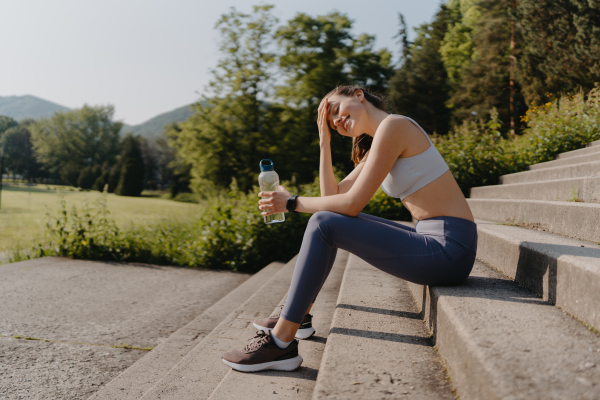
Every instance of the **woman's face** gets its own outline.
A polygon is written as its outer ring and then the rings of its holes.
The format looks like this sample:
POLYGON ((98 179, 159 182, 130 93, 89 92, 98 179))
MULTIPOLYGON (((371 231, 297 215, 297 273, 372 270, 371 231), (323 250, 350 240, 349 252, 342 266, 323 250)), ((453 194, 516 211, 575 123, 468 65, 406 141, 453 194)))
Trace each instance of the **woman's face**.
POLYGON ((365 121, 365 116, 367 111, 363 103, 365 94, 361 91, 357 91, 354 95, 350 96, 338 95, 334 95, 328 98, 329 106, 329 121, 330 127, 342 135, 352 137, 357 137, 366 132, 358 121, 365 121))

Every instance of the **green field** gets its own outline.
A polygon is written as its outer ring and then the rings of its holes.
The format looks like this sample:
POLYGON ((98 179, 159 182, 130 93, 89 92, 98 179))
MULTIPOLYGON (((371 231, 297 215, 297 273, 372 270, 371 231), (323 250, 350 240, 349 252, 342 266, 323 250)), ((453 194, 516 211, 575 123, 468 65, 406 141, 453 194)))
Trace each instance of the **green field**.
MULTIPOLYGON (((91 204, 101 195, 97 191, 78 191, 71 187, 38 185, 33 187, 21 186, 4 186, 1 193, 0 226, 0 251, 11 249, 17 244, 29 245, 34 238, 42 235, 44 231, 43 225, 47 206, 52 210, 58 210, 59 196, 57 192, 64 196, 68 208, 74 205, 79 209, 86 200, 91 204)), ((126 197, 108 194, 108 208, 119 227, 124 227, 132 223, 139 224, 150 224, 167 219, 184 219, 199 214, 204 209, 198 204, 177 202, 156 196, 126 197)))

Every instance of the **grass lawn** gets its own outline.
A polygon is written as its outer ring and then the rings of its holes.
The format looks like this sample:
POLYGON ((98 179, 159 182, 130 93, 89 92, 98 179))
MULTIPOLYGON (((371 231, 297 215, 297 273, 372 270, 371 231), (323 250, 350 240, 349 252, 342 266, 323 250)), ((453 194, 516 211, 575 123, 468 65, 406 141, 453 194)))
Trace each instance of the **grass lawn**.
MULTIPOLYGON (((64 195, 68 209, 74 204, 79 210, 86 198, 91 205, 100 194, 95 191, 77 191, 71 187, 61 186, 48 186, 44 184, 30 187, 22 186, 3 186, 1 194, 0 225, 0 251, 9 249, 19 242, 24 245, 29 245, 32 238, 42 235, 44 231, 43 224, 47 206, 52 210, 57 210, 59 198, 57 191, 64 195)), ((124 197, 113 194, 108 194, 108 208, 119 227, 124 227, 131 223, 140 224, 151 224, 166 219, 185 218, 201 213, 203 209, 199 204, 177 202, 157 197, 124 197)))

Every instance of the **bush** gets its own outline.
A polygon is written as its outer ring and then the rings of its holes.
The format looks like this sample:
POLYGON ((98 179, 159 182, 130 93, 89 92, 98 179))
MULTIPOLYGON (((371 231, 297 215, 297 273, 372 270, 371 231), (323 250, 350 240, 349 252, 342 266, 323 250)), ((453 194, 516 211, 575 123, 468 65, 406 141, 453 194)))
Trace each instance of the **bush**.
MULTIPOLYGON (((21 248, 13 251, 9 258, 9 262, 45 256, 63 256, 84 259, 111 261, 140 262, 155 264, 255 272, 274 261, 287 261, 299 252, 306 225, 311 215, 305 213, 287 214, 285 223, 265 224, 258 208, 259 189, 256 185, 251 192, 243 194, 233 179, 228 192, 218 194, 202 204, 204 211, 202 215, 192 216, 184 220, 170 220, 151 226, 134 224, 124 231, 118 229, 107 208, 107 193, 102 193, 91 206, 87 201, 79 211, 76 207, 67 208, 64 198, 60 197, 59 208, 55 213, 46 211, 46 239, 28 249, 21 248)), ((398 201, 377 194, 364 211, 372 214, 394 219, 406 211, 398 201)), ((312 184, 298 186, 293 182, 281 182, 285 187, 293 193, 311 197, 320 196, 318 177, 312 184)))
POLYGON ((597 87, 589 93, 587 98, 581 93, 574 96, 564 97, 528 111, 522 122, 527 122, 527 127, 522 135, 512 139, 503 138, 499 130, 500 126, 497 110, 492 110, 490 120, 486 122, 466 122, 446 137, 432 137, 433 141, 449 166, 463 193, 468 196, 471 187, 497 184, 500 176, 525 170, 529 165, 553 160, 558 154, 584 147, 588 143, 600 139, 600 91, 597 87))

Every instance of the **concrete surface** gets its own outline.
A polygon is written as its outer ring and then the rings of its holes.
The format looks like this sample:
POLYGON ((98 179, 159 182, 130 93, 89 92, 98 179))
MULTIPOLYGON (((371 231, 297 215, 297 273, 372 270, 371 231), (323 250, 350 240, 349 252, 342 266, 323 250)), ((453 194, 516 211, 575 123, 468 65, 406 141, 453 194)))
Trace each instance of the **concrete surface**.
POLYGON ((490 222, 477 220, 478 230, 478 242, 477 257, 539 295, 545 300, 560 307, 582 321, 600 330, 600 246, 591 243, 539 231, 512 226, 496 225, 490 222))
POLYGON ((313 399, 455 399, 454 395, 439 358, 405 281, 394 277, 373 267, 351 253, 338 299, 330 332, 318 377, 313 399))
POLYGON ((246 274, 145 265, 115 264, 49 257, 0 266, 0 335, 6 337, 1 340, 2 368, 16 372, 12 374, 0 373, 0 388, 9 388, 2 399, 35 398, 85 398, 149 352, 143 350, 114 349, 107 346, 124 344, 138 348, 155 347, 179 328, 188 323, 221 298, 248 278, 246 274), (15 336, 27 337, 61 342, 9 339, 15 336))
POLYGON ((470 198, 505 199, 518 199, 537 200, 560 201, 568 201, 573 199, 574 194, 579 201, 600 203, 600 176, 595 177, 573 178, 557 180, 486 186, 472 188, 470 194, 470 198))
POLYGON ((516 224, 586 241, 600 243, 600 204, 528 200, 498 199, 467 199, 468 203, 475 218, 498 222, 516 224))
MULTIPOLYGON (((311 399, 317 377, 317 373, 321 373, 319 369, 330 330, 332 318, 339 292, 342 279, 348 260, 348 252, 339 249, 331 272, 322 289, 311 311, 313 315, 313 326, 317 331, 311 338, 299 341, 299 353, 303 358, 302 367, 295 371, 290 372, 276 371, 265 371, 257 373, 244 373, 231 370, 208 399, 213 400, 287 398, 294 399, 311 399)), ((285 303, 284 298, 279 304, 285 303)))
POLYGON ((600 148, 597 144, 598 141, 591 143, 587 146, 584 148, 571 151, 562 153, 557 156, 557 159, 563 159, 581 156, 600 152, 600 148))
POLYGON ((269 279, 282 268, 284 264, 279 262, 273 262, 255 274, 189 323, 175 332, 150 352, 106 385, 93 396, 89 400, 131 400, 138 399, 175 365, 196 345, 233 311, 242 304, 251 296, 269 279))
MULTIPOLYGON (((536 170, 555 167, 571 165, 584 163, 595 162, 600 161, 600 152, 596 151, 589 154, 581 155, 574 157, 562 158, 550 161, 529 166, 529 170, 536 170)), ((597 145, 596 149, 600 149, 597 145)))
POLYGON ((57 399, 82 400, 87 399, 96 391, 141 357, 145 355, 147 351, 84 345, 67 343, 58 343, 9 338, 0 338, 0 399, 6 400, 31 399, 42 400, 57 399))
POLYGON ((182 400, 191 399, 207 399, 231 369, 221 361, 222 353, 238 347, 242 348, 257 331, 251 323, 256 318, 268 317, 288 290, 296 261, 297 255, 282 268, 251 297, 226 318, 143 396, 143 400, 170 399, 182 400))
POLYGON ((444 360, 453 384, 461 400, 480 399, 492 400, 499 399, 600 399, 600 337, 575 320, 518 285, 497 271, 477 261, 471 275, 463 285, 444 287, 426 287, 413 284, 408 284, 419 306, 423 311, 430 330, 434 333, 437 349, 444 360))
POLYGON ((500 177, 500 183, 505 184, 510 184, 528 182, 535 182, 551 180, 565 179, 598 176, 600 175, 600 161, 596 161, 592 162, 588 162, 575 164, 571 165, 557 166, 551 168, 537 169, 526 171, 505 175, 500 177))

